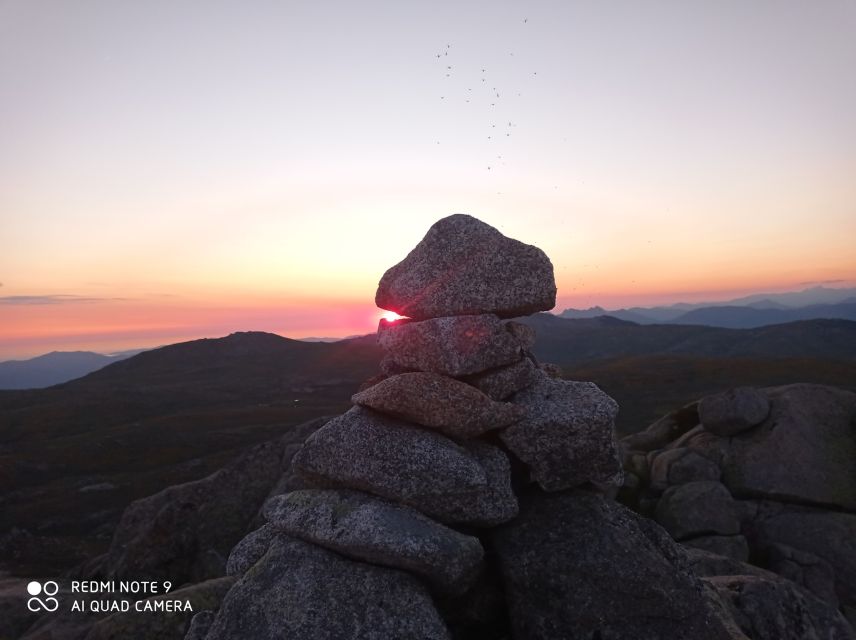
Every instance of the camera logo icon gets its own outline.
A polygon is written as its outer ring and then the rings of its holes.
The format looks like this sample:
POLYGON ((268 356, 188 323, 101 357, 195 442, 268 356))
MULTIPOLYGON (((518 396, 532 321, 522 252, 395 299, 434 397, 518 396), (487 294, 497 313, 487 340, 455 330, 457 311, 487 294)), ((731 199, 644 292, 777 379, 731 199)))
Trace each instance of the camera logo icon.
POLYGON ((27 608, 32 612, 38 612, 44 610, 49 612, 53 612, 57 610, 59 606, 59 602, 57 598, 53 597, 58 593, 59 587, 58 583, 54 581, 47 581, 43 584, 37 581, 30 581, 27 586, 27 591, 31 597, 27 600, 27 608), (39 597, 40 595, 45 597, 39 597))

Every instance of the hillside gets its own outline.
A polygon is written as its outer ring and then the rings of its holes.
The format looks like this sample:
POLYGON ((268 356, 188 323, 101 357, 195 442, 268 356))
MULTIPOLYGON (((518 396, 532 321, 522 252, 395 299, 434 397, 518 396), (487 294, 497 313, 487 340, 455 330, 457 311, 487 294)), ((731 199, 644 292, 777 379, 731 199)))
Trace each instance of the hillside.
POLYGON ((570 320, 546 314, 540 314, 524 320, 538 332, 535 355, 566 366, 603 359, 659 354, 716 357, 798 358, 803 357, 849 361, 856 360, 856 322, 843 320, 813 320, 742 330, 703 326, 681 325, 640 325, 610 317, 570 320))
POLYGON ((44 390, 0 391, 0 570, 7 563, 13 550, 25 545, 19 561, 40 563, 48 567, 67 566, 88 557, 105 542, 91 533, 106 525, 105 536, 127 503, 167 486, 201 477, 222 466, 247 446, 269 439, 309 419, 342 411, 359 383, 376 372, 380 354, 373 337, 334 343, 307 343, 262 333, 241 333, 218 339, 200 340, 163 347, 108 366, 83 378, 44 390), (38 541, 4 540, 3 534, 14 528, 38 533, 38 541))
MULTIPOLYGON (((118 362, 79 379, 44 390, 0 391, 0 571, 14 558, 14 566, 60 570, 103 551, 121 510, 130 502, 169 486, 201 477, 224 465, 248 446, 286 433, 298 423, 344 410, 359 384, 376 373, 382 355, 373 335, 334 343, 310 343, 263 333, 252 332, 167 346, 118 362)), ((852 387, 856 378, 856 322, 814 321, 754 330, 731 330, 706 327, 657 325, 642 326, 610 318, 571 321, 544 314, 527 319, 537 330, 536 357, 562 365, 568 378, 593 380, 619 401, 618 430, 624 434, 639 430, 670 409, 705 394, 739 384, 762 386, 801 381, 852 387)))

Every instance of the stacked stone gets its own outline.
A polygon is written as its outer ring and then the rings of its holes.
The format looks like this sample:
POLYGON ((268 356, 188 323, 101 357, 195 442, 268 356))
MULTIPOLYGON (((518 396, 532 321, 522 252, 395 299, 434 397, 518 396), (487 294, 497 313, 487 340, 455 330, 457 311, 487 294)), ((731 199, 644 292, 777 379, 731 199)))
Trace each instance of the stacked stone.
POLYGON ((540 367, 530 351, 536 335, 529 326, 509 319, 553 308, 557 291, 551 262, 541 250, 506 237, 497 230, 467 215, 454 215, 437 222, 408 256, 382 276, 376 296, 377 305, 406 317, 398 321, 380 321, 377 339, 387 354, 379 378, 351 398, 355 406, 311 435, 291 463, 308 488, 273 498, 264 509, 267 524, 243 541, 231 554, 228 573, 244 576, 226 599, 206 636, 210 640, 240 637, 250 630, 255 638, 449 638, 448 612, 438 613, 435 603, 457 599, 499 573, 487 560, 482 541, 490 539, 487 530, 515 519, 519 510, 516 493, 533 481, 547 492, 619 482, 622 471, 612 431, 617 404, 593 384, 555 379, 555 370, 540 367))

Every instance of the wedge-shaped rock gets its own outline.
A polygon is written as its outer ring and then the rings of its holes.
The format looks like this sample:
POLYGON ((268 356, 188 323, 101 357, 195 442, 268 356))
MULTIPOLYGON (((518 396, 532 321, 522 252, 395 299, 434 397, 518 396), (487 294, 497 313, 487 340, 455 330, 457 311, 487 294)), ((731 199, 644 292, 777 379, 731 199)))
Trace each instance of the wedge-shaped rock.
POLYGON ((441 592, 461 595, 473 584, 480 570, 484 552, 478 539, 458 532, 434 521, 411 508, 391 503, 370 495, 354 491, 320 490, 304 490, 273 498, 266 503, 264 513, 269 523, 277 529, 307 542, 319 545, 354 559, 411 572, 424 579, 441 592))
POLYGON ((239 637, 257 640, 311 640, 341 638, 359 638, 365 640, 446 640, 450 638, 447 628, 435 608, 428 590, 414 577, 404 572, 353 561, 317 546, 284 535, 275 537, 267 553, 228 593, 207 635, 207 640, 234 640, 239 637))
POLYGON ((505 400, 513 394, 533 384, 536 380, 537 368, 529 358, 523 358, 517 362, 464 378, 465 381, 480 390, 493 400, 505 400))
POLYGON ((618 404, 594 384, 587 382, 574 382, 553 379, 543 372, 538 372, 537 383, 514 395, 510 400, 524 410, 523 418, 502 432, 500 436, 506 446, 528 466, 535 480, 548 492, 570 488, 588 482, 615 484, 620 482, 622 475, 621 466, 614 438, 614 419, 618 410, 618 404))
POLYGON ((253 566, 267 551, 273 539, 277 533, 276 529, 270 525, 266 524, 245 536, 231 551, 226 566, 226 574, 232 576, 241 576, 253 566))
POLYGON ((415 372, 390 377, 353 396, 351 402, 374 409, 382 413, 435 429, 453 437, 470 438, 478 436, 489 430, 507 426, 520 417, 520 409, 511 404, 493 401, 479 390, 463 382, 433 373, 415 372))
POLYGON ((551 309, 555 306, 556 288, 552 263, 544 252, 537 248, 506 237, 494 228, 468 215, 456 214, 440 220, 433 225, 422 240, 403 261, 387 270, 380 281, 375 299, 378 306, 415 319, 421 319, 445 316, 490 313, 509 318, 551 309))
POLYGON ((432 372, 453 377, 465 376, 515 362, 522 358, 522 344, 519 336, 515 336, 496 315, 480 315, 443 317, 420 321, 380 321, 378 331, 378 341, 381 347, 387 351, 393 363, 401 369, 432 372))
POLYGON ((496 447, 474 442, 465 447, 438 433, 426 430, 361 407, 354 407, 346 413, 332 420, 308 438, 291 463, 308 484, 321 488, 350 488, 365 491, 412 507, 443 522, 491 526, 515 517, 518 506, 510 485, 510 464, 505 454, 496 447))

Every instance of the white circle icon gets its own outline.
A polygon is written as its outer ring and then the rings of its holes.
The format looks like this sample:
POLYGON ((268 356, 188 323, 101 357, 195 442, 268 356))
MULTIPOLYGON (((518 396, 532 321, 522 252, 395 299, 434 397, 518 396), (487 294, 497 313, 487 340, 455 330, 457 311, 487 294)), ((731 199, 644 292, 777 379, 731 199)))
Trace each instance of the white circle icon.
POLYGON ((42 590, 42 586, 39 582, 35 581, 28 582, 27 589, 28 593, 32 596, 36 596, 40 594, 42 590))

